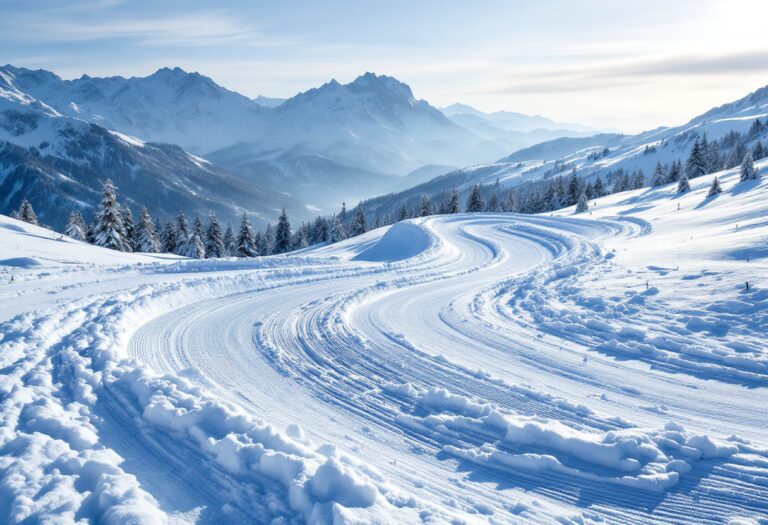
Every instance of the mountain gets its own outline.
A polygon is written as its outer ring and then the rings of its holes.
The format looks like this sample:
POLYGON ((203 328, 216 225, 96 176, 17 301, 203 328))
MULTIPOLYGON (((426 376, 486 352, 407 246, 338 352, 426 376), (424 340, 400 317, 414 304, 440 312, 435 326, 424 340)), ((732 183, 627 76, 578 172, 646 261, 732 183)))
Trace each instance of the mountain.
POLYGON ((486 113, 467 105, 457 103, 440 110, 455 123, 482 137, 504 145, 507 149, 512 151, 528 147, 532 145, 562 137, 581 137, 593 135, 598 129, 574 123, 560 123, 538 115, 532 116, 514 112, 502 111, 486 113))
POLYGON ((452 119, 460 118, 468 116, 494 123, 495 126, 506 130, 526 133, 536 130, 569 130, 573 132, 592 132, 599 131, 595 128, 576 123, 561 123, 539 115, 528 115, 521 113, 506 111, 500 111, 489 113, 484 112, 465 104, 456 103, 441 109, 444 114, 452 119))
POLYGON ((85 120, 144 140, 177 144, 196 155, 229 145, 247 136, 259 133, 259 123, 264 120, 267 109, 247 97, 225 89, 199 73, 188 73, 178 68, 164 68, 147 77, 121 77, 93 78, 86 75, 74 80, 64 80, 50 72, 42 70, 34 71, 7 65, 0 69, 5 74, 13 77, 15 86, 21 91, 47 104, 63 115, 85 120))
POLYGON ((263 107, 269 108, 273 108, 278 106, 285 102, 286 99, 280 98, 267 97, 259 95, 253 100, 259 105, 263 107))
MULTIPOLYGON (((174 145, 146 142, 92 123, 63 115, 53 108, 18 89, 16 76, 0 70, 0 213, 9 214, 25 196, 32 202, 42 222, 57 228, 63 225, 72 208, 80 208, 88 218, 92 214, 105 178, 111 178, 119 188, 120 197, 137 211, 140 206, 146 206, 154 216, 169 217, 181 210, 190 215, 206 215, 213 210, 224 220, 237 221, 244 209, 253 214, 253 220, 263 226, 266 221, 275 219, 282 205, 297 215, 306 217, 309 211, 289 196, 266 190, 174 145)), ((28 87, 32 79, 25 75, 19 85, 28 87)), ((43 76, 39 79, 44 83, 50 80, 43 76)))
POLYGON ((209 159, 267 185, 272 184, 265 177, 265 164, 284 174, 280 187, 291 189, 292 194, 321 206, 337 204, 342 200, 355 200, 371 195, 373 190, 385 191, 398 183, 395 177, 432 163, 464 165, 498 157, 502 147, 497 143, 480 137, 454 123, 425 101, 416 99, 408 86, 391 77, 367 73, 347 84, 341 84, 333 80, 320 87, 298 94, 274 109, 264 132, 257 140, 242 143, 208 154, 209 159), (297 179, 306 179, 309 175, 325 187, 311 187, 311 194, 297 179), (357 181, 337 182, 336 173, 358 173, 357 181), (305 160, 297 170, 286 165, 286 161, 298 156, 305 160))
MULTIPOLYGON (((446 173, 408 189, 371 199, 364 203, 365 210, 372 215, 397 214, 402 206, 412 209, 418 206, 423 195, 428 195, 433 202, 440 202, 453 187, 458 190, 463 201, 474 184, 487 185, 487 194, 498 181, 498 190, 503 191, 530 182, 569 174, 574 167, 580 176, 590 179, 600 175, 605 183, 612 184, 618 173, 643 171, 647 185, 657 164, 669 165, 674 161, 680 161, 684 164, 690 153, 694 141, 707 137, 708 142, 718 142, 722 161, 739 164, 744 153, 741 148, 753 148, 759 141, 768 142, 768 90, 766 86, 738 100, 712 109, 692 119, 682 126, 655 129, 634 135, 603 133, 585 137, 564 137, 538 144, 515 152, 493 163, 472 166, 446 173), (757 118, 765 121, 758 130, 753 126, 757 118)), ((459 111, 467 111, 466 107, 458 107, 459 111)))
POLYGON ((251 99, 221 87, 208 77, 176 68, 164 68, 147 77, 120 77, 98 78, 86 76, 73 80, 63 80, 52 72, 5 66, 0 71, 14 78, 15 85, 20 91, 49 106, 61 115, 88 121, 149 142, 172 143, 221 165, 250 182, 306 200, 319 208, 338 207, 343 200, 352 201, 395 188, 400 182, 399 176, 429 164, 465 165, 492 160, 509 151, 509 144, 475 134, 452 121, 425 101, 416 99, 408 86, 394 78, 367 73, 347 84, 332 81, 286 100, 263 98, 251 99))

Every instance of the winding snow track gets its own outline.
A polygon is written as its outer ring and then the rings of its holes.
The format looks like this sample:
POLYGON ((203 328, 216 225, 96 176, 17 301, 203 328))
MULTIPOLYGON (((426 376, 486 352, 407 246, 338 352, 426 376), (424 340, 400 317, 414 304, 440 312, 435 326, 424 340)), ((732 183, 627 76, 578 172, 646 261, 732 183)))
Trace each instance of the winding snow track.
MULTIPOLYGON (((602 519, 612 522, 719 522, 741 508, 747 515, 768 512, 768 463, 748 468, 728 460, 699 461, 675 486, 654 493, 600 481, 616 475, 611 468, 596 468, 559 449, 543 450, 573 470, 504 468, 500 463, 466 461, 466 450, 487 450, 494 442, 500 450, 518 453, 543 452, 529 447, 499 445, 505 434, 471 416, 467 408, 435 411, 426 400, 428 392, 489 403, 506 414, 555 420, 592 434, 619 431, 637 424, 657 429, 673 418, 694 432, 765 436, 764 412, 758 404, 764 391, 657 369, 642 359, 617 359, 569 335, 569 329, 553 331, 518 303, 535 300, 541 309, 554 308, 562 287, 575 287, 611 264, 600 244, 609 238, 613 243, 647 233, 649 226, 643 222, 581 220, 501 215, 434 217, 420 222, 433 241, 429 248, 414 257, 390 263, 337 263, 351 271, 339 272, 335 263, 313 280, 200 301, 162 315, 142 326, 131 338, 128 353, 159 373, 184 373, 218 396, 279 426, 300 422, 310 438, 337 444, 378 469, 384 477, 414 494, 424 505, 454 507, 478 519, 489 516, 502 523, 521 519, 549 521, 559 514, 580 511, 585 519, 602 519), (532 513, 537 498, 549 501, 549 506, 532 513), (658 413, 642 407, 666 407, 658 413), (735 503, 733 493, 743 496, 735 503)), ((357 253, 378 240, 376 231, 346 248, 357 253)), ((764 451, 754 452, 765 461, 764 451)))

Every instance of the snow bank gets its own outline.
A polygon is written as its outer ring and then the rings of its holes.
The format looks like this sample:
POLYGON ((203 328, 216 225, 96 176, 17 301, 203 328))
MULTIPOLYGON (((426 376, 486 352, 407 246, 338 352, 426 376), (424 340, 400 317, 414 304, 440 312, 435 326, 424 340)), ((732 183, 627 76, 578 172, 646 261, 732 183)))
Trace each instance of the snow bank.
POLYGON ((393 262, 411 258, 428 249, 432 242, 430 235, 420 226, 411 222, 402 222, 392 225, 382 237, 372 246, 366 249, 352 259, 356 261, 379 262, 393 262))

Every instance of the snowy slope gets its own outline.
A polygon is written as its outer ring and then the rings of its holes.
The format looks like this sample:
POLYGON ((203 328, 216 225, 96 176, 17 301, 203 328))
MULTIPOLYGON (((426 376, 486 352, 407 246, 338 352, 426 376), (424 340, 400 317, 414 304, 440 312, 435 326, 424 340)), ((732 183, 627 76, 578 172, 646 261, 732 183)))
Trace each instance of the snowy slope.
MULTIPOLYGON (((35 259, 47 261, 45 272, 25 264, 0 265, 0 357, 3 416, 0 420, 0 513, 9 522, 88 518, 105 522, 260 523, 280 522, 337 523, 762 523, 768 511, 768 425, 764 411, 768 380, 766 276, 768 272, 767 180, 738 184, 736 173, 722 172, 724 195, 705 199, 711 175, 692 181, 693 190, 681 198, 669 187, 623 193, 597 200, 586 215, 564 210, 553 216, 494 214, 439 216, 403 223, 330 246, 259 260, 167 261, 137 265, 141 257, 87 267, 54 262, 72 259, 71 244, 42 238, 29 245, 35 259)), ((0 223, 0 247, 21 245, 40 232, 8 218, 0 223)))

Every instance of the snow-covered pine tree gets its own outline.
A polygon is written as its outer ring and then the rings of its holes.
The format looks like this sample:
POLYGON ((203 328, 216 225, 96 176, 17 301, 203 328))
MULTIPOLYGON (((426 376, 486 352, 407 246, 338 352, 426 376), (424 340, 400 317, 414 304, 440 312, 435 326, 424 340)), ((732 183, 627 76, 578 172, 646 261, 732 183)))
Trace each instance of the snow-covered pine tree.
POLYGON ((429 197, 425 192, 422 197, 421 208, 420 206, 419 216, 424 217, 428 216, 432 214, 432 208, 429 197))
POLYGON ((186 218, 184 213, 180 212, 177 217, 176 234, 176 249, 175 253, 179 255, 186 255, 189 250, 188 249, 189 241, 191 236, 186 218))
POLYGON ((36 214, 30 202, 25 198, 24 198, 21 203, 17 212, 18 219, 33 225, 38 225, 38 219, 36 214))
POLYGON ((658 187, 666 184, 667 180, 667 174, 665 169, 663 165, 658 161, 655 168, 651 183, 653 187, 658 187))
POLYGON ((587 197, 585 191, 582 191, 578 199, 575 212, 578 213, 582 213, 587 212, 589 207, 587 197))
POLYGON ((178 236, 176 226, 173 220, 168 220, 166 222, 161 235, 161 248, 164 253, 177 253, 178 236))
POLYGON ((398 221, 402 221, 406 220, 411 217, 405 204, 403 204, 399 212, 398 217, 398 221))
POLYGON ((752 151, 753 160, 759 160, 766 156, 766 151, 761 141, 757 141, 752 151))
POLYGON ((681 161, 673 161, 669 170, 667 179, 667 183, 678 182, 682 173, 681 161))
POLYGON ((740 176, 740 181, 742 182, 750 180, 753 180, 757 178, 756 173, 754 166, 752 153, 748 150, 744 157, 741 165, 740 176))
POLYGON ((348 216, 345 202, 342 202, 342 206, 341 210, 338 215, 338 217, 342 224, 346 226, 348 220, 348 216))
MULTIPOLYGON (((255 251, 255 256, 261 256, 265 255, 265 242, 264 235, 259 231, 255 231, 253 238, 253 242, 255 251)), ((236 251, 236 247, 233 253, 233 255, 236 251)))
POLYGON ((682 173, 678 182, 677 193, 684 193, 690 190, 690 184, 686 173, 682 173))
POLYGON ((78 209, 73 209, 69 216, 65 228, 65 233, 71 238, 78 240, 85 241, 86 239, 86 235, 87 227, 81 213, 78 209))
POLYGON ((125 232, 123 224, 123 214, 116 196, 116 189, 111 179, 107 179, 104 185, 99 210, 96 216, 96 224, 94 230, 94 242, 96 245, 120 251, 130 251, 130 247, 125 237, 125 232))
POLYGON ((255 242, 253 230, 245 212, 244 212, 242 217, 241 226, 237 237, 235 249, 235 256, 240 257, 254 257, 256 254, 255 242))
POLYGON ((486 211, 491 212, 497 212, 499 211, 499 207, 498 196, 496 192, 493 192, 490 197, 488 203, 486 207, 486 211))
POLYGON ((707 195, 707 197, 711 197, 719 194, 722 193, 722 189, 718 179, 715 175, 707 195))
POLYGON ((459 194, 455 187, 453 187, 450 196, 447 207, 447 213, 452 214, 460 213, 460 207, 459 194))
POLYGON ((307 223, 302 223, 293 236, 292 243, 292 249, 296 250, 305 248, 309 246, 308 227, 307 223))
POLYGON ((231 223, 228 222, 223 238, 224 254, 225 257, 230 257, 234 256, 235 250, 235 238, 231 223))
POLYGON ((135 251, 137 246, 137 239, 132 212, 127 203, 124 203, 120 208, 123 224, 123 228, 125 232, 125 238, 127 249, 124 251, 135 251))
POLYGON ((204 259, 206 256, 205 246, 197 231, 193 231, 192 237, 190 239, 188 245, 188 249, 187 256, 191 258, 204 259))
POLYGON ((278 223, 275 232, 274 248, 273 252, 277 254, 285 253, 291 250, 291 228, 285 208, 283 208, 278 220, 278 223))
POLYGON ((566 195, 567 202, 565 204, 569 206, 576 204, 579 198, 581 191, 581 185, 575 168, 573 166, 568 185, 567 197, 566 195))
POLYGON ((205 232, 204 227, 199 215, 194 218, 192 234, 196 233, 201 240, 205 244, 204 240, 205 238, 205 232))
POLYGON ((321 216, 317 216, 310 231, 310 238, 309 240, 311 244, 315 244, 323 242, 328 242, 330 238, 330 228, 329 221, 321 216))
POLYGON ((359 203, 356 213, 354 221, 352 227, 352 236, 357 236, 366 233, 367 229, 367 223, 365 213, 361 203, 360 205, 359 203))
POLYGON ((466 210, 468 212, 481 212, 484 207, 479 185, 475 184, 472 189, 470 194, 467 199, 466 210))
POLYGON ((520 208, 519 209, 519 205, 517 195, 515 191, 510 191, 504 207, 504 211, 512 213, 518 213, 520 208))
POLYGON ((205 239, 206 258, 218 258, 223 257, 226 255, 223 235, 215 213, 216 212, 211 212, 209 219, 209 224, 205 239))
POLYGON ((633 174, 632 185, 632 189, 640 189, 645 187, 645 177, 643 172, 640 168, 633 174))
POLYGON ((140 213, 139 222, 136 228, 136 251, 148 253, 155 253, 159 252, 161 247, 155 225, 151 217, 146 208, 142 208, 140 213))
POLYGON ((707 168, 705 157, 700 142, 697 138, 692 147, 689 157, 686 162, 685 173, 688 179, 693 179, 706 174, 707 168))
POLYGON ((732 147, 727 159, 726 164, 726 168, 730 169, 738 166, 741 164, 746 153, 746 149, 742 142, 739 141, 732 147))
POLYGON ((329 239, 331 243, 335 243, 344 240, 346 237, 346 233, 345 228, 340 219, 337 215, 333 215, 331 222, 330 230, 329 235, 329 239))
POLYGON ((722 169, 723 161, 717 141, 711 141, 709 145, 705 152, 705 157, 707 169, 707 173, 713 173, 722 169))
POLYGON ((264 255, 271 255, 276 252, 274 252, 275 239, 274 229, 270 223, 268 223, 263 236, 263 244, 262 249, 258 252, 264 255))
POLYGON ((605 189, 602 180, 598 174, 594 182, 593 188, 594 198, 598 198, 606 195, 605 189))

